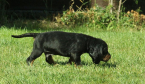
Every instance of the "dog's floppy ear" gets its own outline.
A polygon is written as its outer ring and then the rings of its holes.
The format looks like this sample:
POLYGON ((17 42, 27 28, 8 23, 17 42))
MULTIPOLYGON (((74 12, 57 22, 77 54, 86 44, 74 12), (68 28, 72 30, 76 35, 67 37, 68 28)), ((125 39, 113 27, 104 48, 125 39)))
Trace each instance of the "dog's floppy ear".
POLYGON ((94 49, 92 48, 90 48, 89 52, 90 56, 93 56, 94 49))
POLYGON ((94 59, 95 57, 95 62, 93 63, 98 64, 99 64, 101 60, 101 58, 103 54, 103 49, 101 48, 104 48, 100 45, 98 45, 95 51, 95 55, 94 59))
POLYGON ((97 48, 94 47, 94 48, 92 47, 90 48, 89 53, 92 56, 98 53, 98 54, 102 54, 103 53, 103 51, 101 47, 100 48, 97 47, 97 48), (101 48, 101 49, 100 48, 101 48))
POLYGON ((101 55, 107 54, 108 52, 108 46, 104 45, 106 46, 102 45, 99 45, 98 48, 98 53, 101 55))
POLYGON ((95 47, 91 47, 89 51, 89 55, 90 55, 92 59, 95 64, 99 64, 100 60, 100 58, 102 55, 102 50, 97 46, 95 47))

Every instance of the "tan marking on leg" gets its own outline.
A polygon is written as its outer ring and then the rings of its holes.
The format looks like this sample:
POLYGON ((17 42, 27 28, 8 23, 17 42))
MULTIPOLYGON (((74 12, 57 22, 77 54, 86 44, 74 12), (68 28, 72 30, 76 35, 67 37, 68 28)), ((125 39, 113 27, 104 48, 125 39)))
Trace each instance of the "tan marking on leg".
POLYGON ((31 66, 34 64, 32 63, 36 60, 32 60, 31 62, 31 66))

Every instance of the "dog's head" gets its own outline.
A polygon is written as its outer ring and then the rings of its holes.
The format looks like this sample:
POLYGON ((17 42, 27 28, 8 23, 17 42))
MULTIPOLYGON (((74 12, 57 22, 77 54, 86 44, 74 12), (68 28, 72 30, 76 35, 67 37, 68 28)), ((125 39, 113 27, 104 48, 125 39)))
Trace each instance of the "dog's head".
POLYGON ((104 42, 101 42, 94 44, 90 47, 89 54, 92 58, 92 59, 95 64, 99 64, 100 60, 101 61, 107 62, 111 57, 110 53, 108 52, 108 48, 107 44, 103 41, 104 42))

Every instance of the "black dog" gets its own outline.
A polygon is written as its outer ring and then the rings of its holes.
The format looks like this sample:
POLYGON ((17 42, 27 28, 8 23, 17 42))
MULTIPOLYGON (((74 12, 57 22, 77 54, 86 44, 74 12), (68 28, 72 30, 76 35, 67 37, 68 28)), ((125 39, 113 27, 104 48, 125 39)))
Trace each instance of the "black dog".
POLYGON ((40 56, 44 51, 46 58, 46 62, 48 62, 50 64, 54 64, 54 62, 52 58, 52 55, 59 55, 67 57, 70 57, 69 62, 69 63, 74 62, 75 62, 76 65, 80 65, 81 60, 80 58, 81 54, 85 53, 89 53, 92 59, 95 64, 99 64, 100 60, 101 61, 107 62, 111 57, 111 56, 108 51, 108 47, 105 41, 102 40, 98 38, 96 38, 86 35, 78 33, 70 33, 58 31, 52 31, 54 32, 38 33, 27 33, 20 35, 13 35, 11 36, 15 38, 30 37, 34 37, 35 39, 33 46, 33 50, 31 54, 27 59, 28 66, 30 62, 31 64, 33 64, 34 60, 40 56))

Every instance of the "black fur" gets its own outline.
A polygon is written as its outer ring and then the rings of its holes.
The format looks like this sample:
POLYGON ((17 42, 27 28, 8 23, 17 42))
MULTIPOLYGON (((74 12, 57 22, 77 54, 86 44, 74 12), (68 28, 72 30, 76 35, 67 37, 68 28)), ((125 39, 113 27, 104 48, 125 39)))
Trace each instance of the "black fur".
POLYGON ((52 58, 52 55, 59 55, 67 57, 70 57, 69 62, 75 62, 76 65, 80 65, 81 60, 80 57, 83 53, 89 53, 92 59, 95 64, 99 64, 100 61, 104 61, 107 62, 111 57, 111 56, 108 51, 108 47, 105 41, 101 40, 102 39, 92 37, 84 34, 76 33, 70 33, 58 31, 52 31, 54 32, 38 33, 28 33, 20 35, 13 35, 11 36, 15 38, 30 37, 34 37, 35 39, 33 46, 33 50, 31 54, 27 59, 28 66, 30 62, 32 66, 33 61, 40 56, 41 56, 42 53, 45 53, 46 58, 46 62, 50 63, 48 64, 53 64, 54 62, 52 58))

